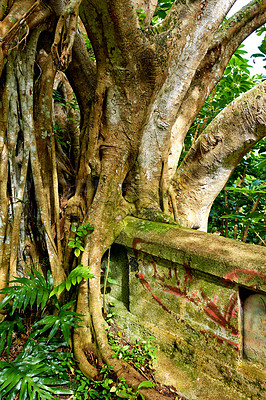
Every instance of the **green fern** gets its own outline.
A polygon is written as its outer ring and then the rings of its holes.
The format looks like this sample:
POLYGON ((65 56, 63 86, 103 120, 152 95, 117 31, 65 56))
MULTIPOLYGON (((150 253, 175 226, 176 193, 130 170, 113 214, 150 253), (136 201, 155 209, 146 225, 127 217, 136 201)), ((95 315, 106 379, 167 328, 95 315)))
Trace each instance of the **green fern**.
POLYGON ((8 318, 2 322, 0 324, 0 354, 2 353, 4 349, 5 349, 7 356, 8 359, 9 357, 9 353, 13 337, 13 333, 16 329, 21 332, 24 332, 23 326, 22 319, 19 315, 15 314, 13 318, 8 316, 8 318))
MULTIPOLYGON (((23 350, 14 361, 0 361, 0 399, 13 400, 16 398, 19 400, 33 400, 37 399, 42 400, 51 400, 55 399, 54 394, 70 395, 74 393, 71 390, 57 387, 68 384, 69 380, 58 379, 55 375, 51 364, 55 363, 55 360, 51 363, 51 353, 49 359, 49 351, 43 352, 45 351, 40 352, 39 344, 31 340, 26 343, 23 350), (15 396, 19 393, 18 397, 15 396)), ((58 343, 52 348, 58 348, 58 343)), ((53 357, 57 357, 55 352, 53 357)))
POLYGON ((52 276, 49 270, 47 273, 47 280, 36 270, 32 268, 33 273, 28 273, 29 278, 19 277, 14 278, 14 280, 10 281, 13 285, 0 290, 0 294, 5 294, 6 296, 2 302, 0 302, 0 310, 12 301, 12 309, 9 315, 13 315, 13 314, 17 308, 19 312, 21 309, 25 310, 28 304, 32 307, 35 301, 38 308, 44 309, 50 296, 50 294, 53 288, 53 283, 52 276))
POLYGON ((90 279, 94 278, 94 276, 90 271, 89 267, 84 266, 80 264, 76 268, 71 271, 66 280, 56 287, 54 288, 50 294, 50 298, 51 297, 57 293, 58 293, 59 296, 66 288, 68 292, 73 284, 74 285, 75 285, 80 283, 82 279, 90 279))
POLYGON ((80 327, 76 322, 80 321, 82 315, 75 312, 68 310, 75 301, 72 301, 59 308, 58 315, 48 315, 39 321, 36 322, 33 326, 33 328, 37 328, 32 332, 31 337, 35 337, 45 332, 50 329, 51 329, 48 337, 48 341, 52 339, 60 328, 67 344, 69 340, 70 327, 80 327), (44 327, 40 329, 37 327, 40 325, 44 325, 44 327))

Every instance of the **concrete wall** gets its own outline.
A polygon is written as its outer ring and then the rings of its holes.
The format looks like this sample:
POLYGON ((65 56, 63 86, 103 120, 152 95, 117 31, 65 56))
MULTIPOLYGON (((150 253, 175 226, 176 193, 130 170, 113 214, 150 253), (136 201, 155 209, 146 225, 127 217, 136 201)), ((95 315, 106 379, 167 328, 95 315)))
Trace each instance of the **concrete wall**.
POLYGON ((155 366, 158 379, 166 384, 173 385, 189 399, 210 400, 266 399, 266 248, 244 244, 206 233, 184 229, 171 225, 151 222, 128 217, 125 222, 125 227, 112 250, 111 265, 111 276, 118 282, 110 286, 109 298, 116 303, 117 323, 128 331, 132 339, 139 338, 145 339, 150 335, 155 336, 154 345, 158 347, 158 362, 155 366))

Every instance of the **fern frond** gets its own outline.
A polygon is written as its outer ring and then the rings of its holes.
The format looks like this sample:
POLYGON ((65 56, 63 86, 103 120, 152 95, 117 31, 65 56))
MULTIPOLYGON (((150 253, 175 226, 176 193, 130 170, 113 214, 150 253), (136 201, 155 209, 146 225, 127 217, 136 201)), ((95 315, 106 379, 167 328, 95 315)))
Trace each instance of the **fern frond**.
MULTIPOLYGON (((14 399, 19 392, 19 400, 35 399, 46 400, 55 400, 54 394, 70 395, 74 393, 68 389, 58 387, 69 383, 69 381, 65 379, 59 379, 55 377, 54 370, 51 366, 51 357, 47 351, 40 351, 40 347, 38 343, 31 340, 26 343, 23 350, 14 361, 0 361, 0 398, 14 399), (57 386, 56 388, 52 386, 57 386)), ((57 357, 56 352, 52 356, 57 357)), ((57 348, 58 344, 52 347, 57 348)))
POLYGON ((15 285, 4 288, 0 290, 0 294, 6 294, 6 296, 2 302, 0 302, 0 310, 12 301, 12 309, 10 315, 13 315, 16 309, 24 311, 28 304, 32 307, 35 301, 38 308, 44 309, 50 296, 50 294, 53 288, 51 273, 48 271, 46 280, 36 269, 32 268, 32 272, 29 273, 29 278, 21 277, 16 277, 8 283, 11 283, 15 285))

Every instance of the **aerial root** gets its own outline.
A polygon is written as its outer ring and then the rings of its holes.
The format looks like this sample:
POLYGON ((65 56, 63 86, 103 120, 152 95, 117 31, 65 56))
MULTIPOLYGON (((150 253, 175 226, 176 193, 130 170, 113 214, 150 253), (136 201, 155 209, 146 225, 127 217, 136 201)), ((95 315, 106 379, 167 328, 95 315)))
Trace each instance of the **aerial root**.
POLYGON ((66 70, 72 59, 72 49, 77 29, 79 6, 82 0, 71 0, 66 9, 59 19, 57 24, 54 41, 51 50, 55 64, 57 65, 57 68, 63 71, 66 70))

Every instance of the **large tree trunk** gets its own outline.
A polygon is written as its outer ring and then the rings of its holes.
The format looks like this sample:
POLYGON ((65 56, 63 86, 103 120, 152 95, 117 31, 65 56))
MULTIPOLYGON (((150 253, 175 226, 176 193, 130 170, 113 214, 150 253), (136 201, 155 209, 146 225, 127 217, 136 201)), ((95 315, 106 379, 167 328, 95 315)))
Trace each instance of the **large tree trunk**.
MULTIPOLYGON (((0 196, 0 287, 4 287, 9 278, 19 273, 24 275, 29 267, 38 264, 45 274, 48 258, 55 285, 63 281, 75 264, 73 255, 67 245, 71 232, 70 226, 89 222, 95 229, 86 242, 80 263, 90 266, 95 277, 92 282, 82 281, 77 298, 77 311, 84 314, 83 327, 74 332, 74 349, 81 368, 88 377, 96 378, 99 372, 87 361, 84 351, 88 349, 97 353, 99 360, 111 364, 119 377, 130 375, 130 383, 136 387, 142 378, 126 364, 113 359, 106 335, 106 323, 103 316, 100 285, 102 256, 111 245, 119 232, 121 220, 128 214, 170 222, 175 220, 182 225, 205 230, 211 204, 225 183, 233 169, 249 148, 265 135, 265 84, 261 85, 228 107, 204 132, 176 172, 183 141, 190 125, 223 72, 232 54, 245 37, 266 21, 265 1, 254 1, 241 11, 241 18, 231 20, 221 28, 221 23, 235 0, 222 0, 175 2, 164 21, 156 27, 149 26, 157 2, 153 0, 97 0, 69 1, 65 8, 63 0, 0 2, 6 11, 1 14, 0 34, 2 38, 0 50, 1 97, 0 118, 0 196), (94 51, 95 61, 91 59, 81 36, 77 34, 78 10, 94 51), (75 121, 77 115, 69 106, 70 84, 77 97, 80 113, 80 126, 75 121), (136 8, 142 8, 146 14, 143 28, 137 19, 136 8), (62 146, 55 125, 61 125, 67 147, 62 146), (55 88, 63 99, 63 103, 52 99, 55 88), (228 128, 234 125, 234 135, 228 128)), ((163 398, 151 389, 144 395, 151 399, 163 398)))

